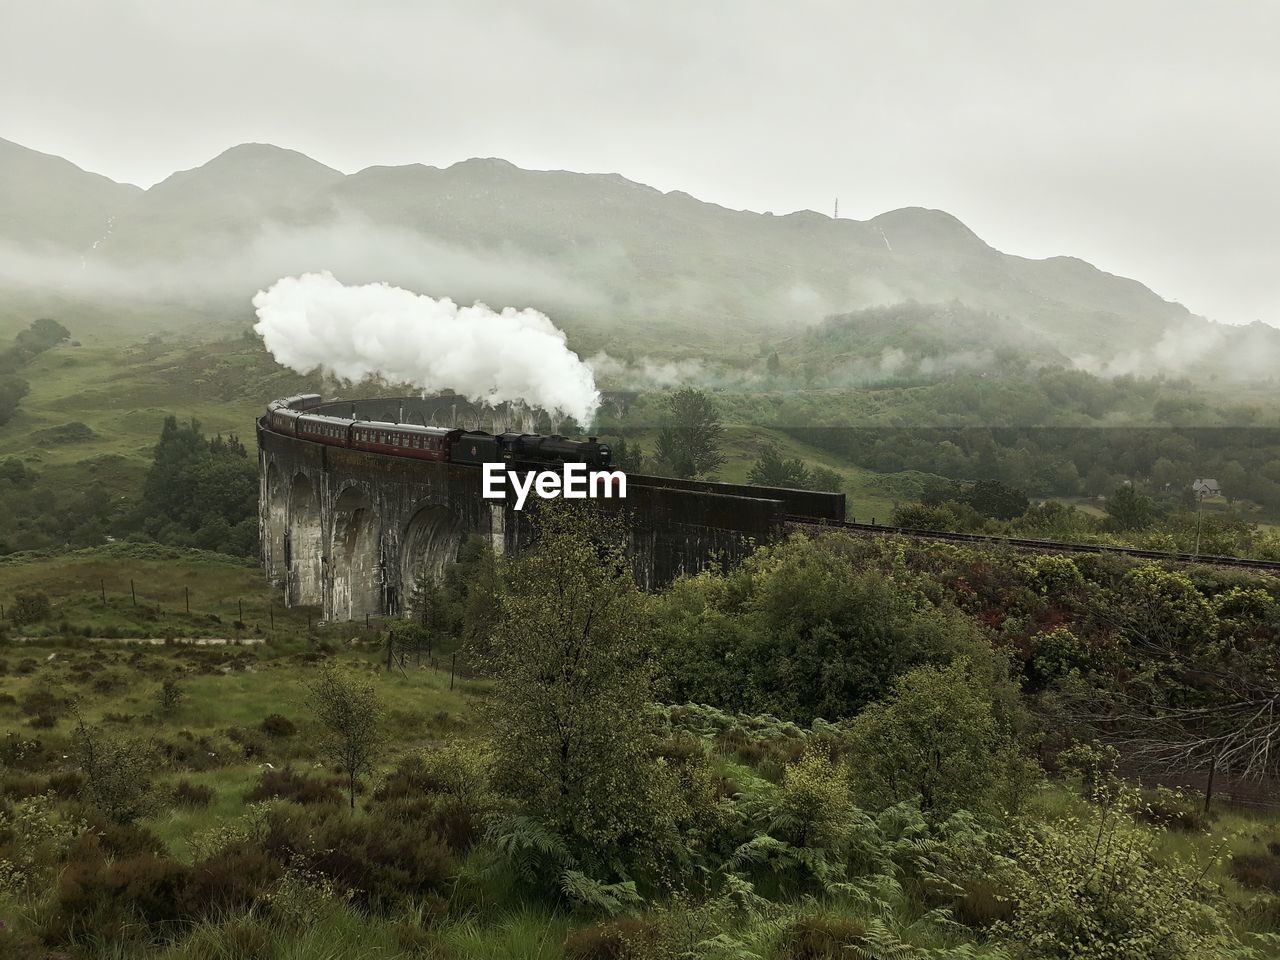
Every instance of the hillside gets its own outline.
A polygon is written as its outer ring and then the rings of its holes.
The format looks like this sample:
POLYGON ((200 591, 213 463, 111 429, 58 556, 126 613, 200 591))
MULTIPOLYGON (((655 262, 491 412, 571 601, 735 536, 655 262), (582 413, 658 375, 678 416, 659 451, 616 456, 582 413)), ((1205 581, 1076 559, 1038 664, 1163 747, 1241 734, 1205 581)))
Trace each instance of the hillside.
POLYGON ((524 170, 498 159, 471 159, 442 169, 428 166, 372 167, 347 176, 296 152, 258 143, 234 147, 195 170, 182 171, 143 192, 86 172, 58 159, 5 142, 0 150, 0 183, 4 183, 1 243, 11 248, 0 292, 11 309, 29 312, 50 301, 130 304, 134 323, 244 319, 252 292, 282 274, 329 268, 346 281, 387 280, 437 295, 541 307, 574 333, 609 328, 637 347, 660 341, 695 350, 721 346, 726 331, 768 333, 833 314, 904 301, 960 301, 972 309, 1010 317, 1057 351, 1098 354, 1150 348, 1169 328, 1202 321, 1133 280, 1113 276, 1071 257, 1031 260, 996 251, 946 212, 916 208, 895 209, 864 222, 803 211, 781 216, 722 208, 677 191, 664 193, 620 176, 524 170))

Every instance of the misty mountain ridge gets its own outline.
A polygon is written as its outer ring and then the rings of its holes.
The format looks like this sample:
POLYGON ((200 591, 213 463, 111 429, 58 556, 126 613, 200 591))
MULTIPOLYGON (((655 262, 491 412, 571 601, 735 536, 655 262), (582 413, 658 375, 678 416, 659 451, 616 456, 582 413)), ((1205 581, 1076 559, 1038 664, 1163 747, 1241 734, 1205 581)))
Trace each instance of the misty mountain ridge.
MULTIPOLYGON (((722 349, 728 335, 782 336, 831 316, 904 302, 959 303, 993 318, 992 335, 1015 333, 1021 350, 1035 340, 1031 353, 1087 359, 1098 367, 1151 353, 1165 342, 1165 357, 1180 361, 1178 342, 1231 342, 1239 335, 1160 297, 1137 281, 1111 275, 1073 257, 1031 260, 997 251, 947 212, 907 206, 860 222, 803 211, 782 215, 728 209, 675 190, 666 193, 618 175, 525 170, 496 157, 465 160, 449 166, 373 166, 348 175, 297 152, 267 144, 242 144, 144 190, 84 171, 65 160, 0 140, 0 291, 11 306, 31 310, 82 302, 98 308, 114 300, 151 315, 159 304, 168 326, 220 317, 244 323, 252 293, 283 275, 328 269, 346 283, 384 281, 465 303, 478 299, 495 306, 532 306, 547 312, 585 352, 624 338, 632 344, 660 343, 669 351, 722 349)), ((1275 339, 1262 330, 1249 343, 1273 350, 1275 339)))

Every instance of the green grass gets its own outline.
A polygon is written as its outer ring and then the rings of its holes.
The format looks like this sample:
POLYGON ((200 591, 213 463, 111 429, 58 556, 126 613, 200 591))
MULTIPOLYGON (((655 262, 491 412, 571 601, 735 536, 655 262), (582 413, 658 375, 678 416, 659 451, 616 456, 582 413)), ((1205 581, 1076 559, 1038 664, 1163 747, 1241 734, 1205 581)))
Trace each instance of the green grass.
POLYGON ((282 593, 268 584, 260 566, 252 561, 204 551, 147 544, 119 543, 52 554, 16 554, 0 558, 0 602, 8 609, 18 592, 43 591, 52 599, 53 614, 49 621, 22 629, 31 636, 59 632, 60 620, 98 636, 108 627, 123 636, 162 637, 170 632, 180 636, 226 637, 283 637, 306 633, 308 622, 319 619, 314 608, 284 608, 282 593), (234 629, 242 610, 245 629, 234 629))

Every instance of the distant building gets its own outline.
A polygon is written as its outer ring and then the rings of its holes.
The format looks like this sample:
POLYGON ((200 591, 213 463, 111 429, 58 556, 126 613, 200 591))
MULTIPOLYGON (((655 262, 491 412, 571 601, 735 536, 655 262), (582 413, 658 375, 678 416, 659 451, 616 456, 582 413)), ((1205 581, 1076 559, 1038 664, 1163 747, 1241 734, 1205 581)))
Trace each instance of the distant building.
POLYGON ((1192 489, 1198 497, 1215 496, 1221 495, 1221 490, 1217 480, 1211 478, 1195 479, 1192 484, 1192 489))

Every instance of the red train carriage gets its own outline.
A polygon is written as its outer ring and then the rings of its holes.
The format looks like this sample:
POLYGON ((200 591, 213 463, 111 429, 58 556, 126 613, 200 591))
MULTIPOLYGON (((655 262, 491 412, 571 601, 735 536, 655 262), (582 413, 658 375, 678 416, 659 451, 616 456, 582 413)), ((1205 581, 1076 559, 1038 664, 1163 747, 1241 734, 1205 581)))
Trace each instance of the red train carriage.
POLYGON ((419 459, 442 461, 449 460, 452 445, 462 430, 407 424, 393 424, 365 421, 351 422, 348 445, 354 449, 419 459))

